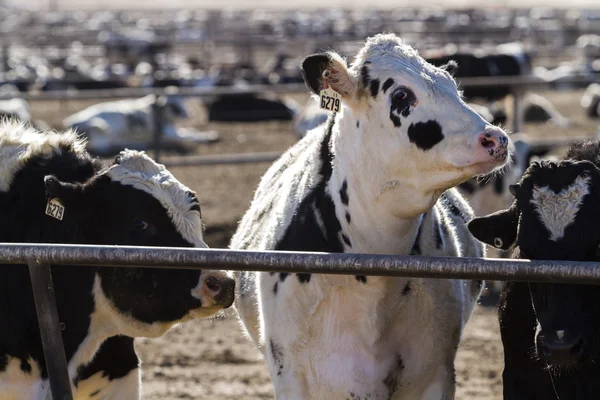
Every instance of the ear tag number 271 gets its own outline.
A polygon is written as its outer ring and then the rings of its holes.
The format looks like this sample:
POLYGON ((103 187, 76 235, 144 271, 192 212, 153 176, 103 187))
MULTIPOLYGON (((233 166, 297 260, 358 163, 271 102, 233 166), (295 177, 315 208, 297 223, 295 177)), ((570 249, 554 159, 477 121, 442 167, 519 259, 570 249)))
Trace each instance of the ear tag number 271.
POLYGON ((335 91, 330 87, 326 87, 320 91, 320 108, 328 111, 339 112, 341 107, 341 95, 335 91))
POLYGON ((45 212, 45 214, 50 216, 56 219, 61 220, 63 219, 65 208, 57 198, 53 198, 48 201, 45 212))

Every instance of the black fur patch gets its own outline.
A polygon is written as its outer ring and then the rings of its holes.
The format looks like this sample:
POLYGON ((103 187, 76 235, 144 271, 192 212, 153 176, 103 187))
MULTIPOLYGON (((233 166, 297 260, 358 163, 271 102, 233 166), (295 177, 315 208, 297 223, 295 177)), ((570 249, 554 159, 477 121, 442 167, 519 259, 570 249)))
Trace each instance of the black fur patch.
POLYGON ((420 225, 416 236, 415 241, 411 250, 410 255, 421 255, 420 239, 421 233, 421 227, 420 225))
POLYGON ((434 224, 433 228, 435 237, 436 247, 437 249, 441 249, 443 246, 444 241, 443 240, 442 233, 441 231, 439 222, 436 220, 434 220, 434 224))
POLYGON ((301 284, 305 283, 309 283, 311 278, 311 274, 301 273, 297 274, 297 276, 298 279, 301 284))
POLYGON ((383 93, 386 93, 389 88, 394 84, 394 80, 392 78, 388 78, 384 83, 382 87, 382 88, 383 93))
MULTIPOLYGON (((407 89, 402 89, 404 96, 398 96, 393 93, 391 95, 390 118, 394 124, 395 127, 401 127, 401 121, 400 116, 407 118, 410 114, 410 109, 411 105, 415 103, 416 99, 413 93, 407 89)), ((394 92, 397 94, 398 91, 394 92)))
POLYGON ((345 181, 343 182, 339 192, 342 203, 347 206, 349 203, 349 199, 347 191, 348 187, 347 180, 343 180, 345 181))
POLYGON ((281 371, 283 368, 283 352, 281 351, 281 347, 273 342, 272 338, 270 341, 269 339, 269 350, 271 350, 271 357, 273 357, 273 362, 278 365, 279 365, 279 373, 276 375, 281 375, 281 371))
POLYGON ((279 280, 282 282, 284 282, 288 276, 290 274, 288 273, 280 273, 279 276, 279 280))
POLYGON ((85 366, 78 368, 76 377, 74 381, 75 385, 82 380, 87 379, 99 372, 111 381, 117 379, 123 378, 139 366, 139 361, 135 352, 133 338, 119 335, 110 338, 103 342, 98 352, 90 363, 85 366))
POLYGON ((410 293, 411 289, 411 281, 409 280, 407 281, 406 281, 405 285, 401 293, 403 295, 408 295, 410 293))
POLYGON ((346 219, 348 224, 349 223, 350 225, 351 221, 351 216, 348 211, 347 213, 346 211, 345 216, 346 219))
POLYGON ((434 120, 430 120, 426 122, 420 122, 415 124, 411 124, 408 130, 408 134, 410 142, 415 144, 419 148, 425 151, 430 149, 443 140, 444 136, 442 132, 442 128, 438 122, 434 120))
POLYGON ((367 282, 367 277, 363 275, 357 275, 356 274, 355 279, 360 282, 365 283, 367 282))
POLYGON ((21 360, 20 367, 21 370, 26 373, 30 374, 32 370, 31 364, 27 361, 29 360, 21 360))
POLYGON ((370 63, 369 62, 365 62, 361 69, 361 76, 363 85, 366 89, 368 87, 370 80, 369 69, 366 64, 370 63))
POLYGON ((356 125, 357 128, 361 127, 360 126, 360 121, 357 120, 356 125))
POLYGON ((278 282, 275 282, 274 286, 273 287, 273 293, 276 294, 277 294, 278 290, 278 282))
POLYGON ((319 157, 322 161, 319 173, 320 182, 304 199, 295 211, 292 220, 283 237, 275 246, 274 250, 306 251, 318 251, 339 253, 343 252, 343 247, 339 233, 342 231, 341 223, 336 217, 336 210, 333 200, 326 191, 326 186, 332 175, 332 167, 333 155, 330 149, 332 131, 335 119, 330 117, 326 129, 326 134, 321 143, 319 157), (321 228, 319 220, 323 222, 321 228))
POLYGON ((376 98, 379 92, 379 89, 380 83, 378 79, 374 79, 372 80, 371 80, 369 85, 370 89, 370 93, 373 98, 376 98))
POLYGON ((348 247, 352 247, 350 239, 344 234, 342 234, 342 239, 344 242, 348 247))

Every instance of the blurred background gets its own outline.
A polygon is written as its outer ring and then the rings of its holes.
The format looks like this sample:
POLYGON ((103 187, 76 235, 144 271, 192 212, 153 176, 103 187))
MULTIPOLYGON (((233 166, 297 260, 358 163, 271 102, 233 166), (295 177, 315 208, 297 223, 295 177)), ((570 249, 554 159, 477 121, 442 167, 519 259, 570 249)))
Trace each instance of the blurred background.
MULTIPOLYGON (((298 67, 301 59, 312 52, 333 49, 352 59, 366 37, 383 32, 395 32, 437 66, 453 59, 458 62, 457 78, 468 102, 485 118, 511 132, 515 145, 515 161, 503 178, 473 180, 460 187, 480 216, 511 204, 507 186, 517 181, 532 159, 559 157, 571 141, 598 136, 600 121, 600 2, 584 0, 566 2, 522 0, 488 1, 461 0, 445 1, 420 0, 418 9, 396 1, 336 0, 316 1, 171 0, 165 3, 134 0, 0 0, 0 115, 18 118, 42 129, 75 129, 88 139, 88 150, 101 157, 111 157, 125 147, 147 150, 201 197, 207 244, 225 248, 253 194, 260 177, 278 155, 326 118, 307 93, 298 67)), ((144 365, 145 399, 273 399, 267 368, 238 327, 234 318, 190 323, 171 331, 165 338, 137 342, 144 365)), ((502 352, 495 318, 498 287, 490 283, 460 346, 457 363, 458 399, 501 399, 502 352)))

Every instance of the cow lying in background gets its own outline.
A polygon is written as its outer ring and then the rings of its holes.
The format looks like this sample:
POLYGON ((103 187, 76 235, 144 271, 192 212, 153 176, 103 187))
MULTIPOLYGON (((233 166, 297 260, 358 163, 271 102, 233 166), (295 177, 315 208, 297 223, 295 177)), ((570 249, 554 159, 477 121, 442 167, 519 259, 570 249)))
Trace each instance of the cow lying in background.
POLYGON ((138 143, 143 144, 151 143, 154 134, 157 129, 162 133, 162 138, 166 141, 179 138, 175 124, 179 121, 187 118, 188 116, 181 97, 174 95, 161 96, 149 95, 142 98, 121 100, 96 104, 66 118, 63 123, 66 128, 73 129, 85 135, 88 141, 88 150, 97 154, 107 154, 138 143))
MULTIPOLYGON (((499 311, 500 327, 505 356, 504 383, 504 400, 596 399, 600 398, 600 366, 597 362, 600 352, 599 320, 600 316, 600 293, 597 286, 585 285, 509 282, 504 285, 499 311)), ((519 183, 510 188, 516 199, 511 207, 487 216, 473 219, 468 225, 472 234, 481 241, 505 250, 514 248, 514 258, 592 261, 598 261, 598 247, 600 243, 600 168, 600 140, 572 146, 564 161, 532 163, 519 183)))
MULTIPOLYGON (((74 133, 41 133, 18 123, 4 122, 0 124, 0 242, 28 242, 187 247, 206 247, 202 237, 202 226, 199 203, 196 194, 180 183, 161 165, 157 164, 142 152, 123 151, 113 164, 104 166, 90 157, 74 133)), ((134 350, 132 337, 154 337, 162 335, 174 324, 197 317, 207 317, 232 304, 234 284, 223 271, 163 270, 158 269, 66 266, 53 265, 52 271, 60 320, 64 325, 63 338, 69 373, 76 396, 112 399, 138 399, 140 387, 139 362, 134 350), (121 335, 107 341, 102 349, 96 354, 103 341, 114 335, 121 335)), ((16 265, 0 265, 0 399, 44 399, 49 393, 48 379, 27 267, 16 265)))

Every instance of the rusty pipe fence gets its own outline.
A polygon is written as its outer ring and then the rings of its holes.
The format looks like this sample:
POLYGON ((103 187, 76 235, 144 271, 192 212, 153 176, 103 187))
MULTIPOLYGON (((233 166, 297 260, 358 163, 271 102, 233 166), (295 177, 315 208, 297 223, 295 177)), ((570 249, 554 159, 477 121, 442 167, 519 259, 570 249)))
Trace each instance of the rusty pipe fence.
POLYGON ((72 396, 51 275, 51 265, 81 265, 81 268, 110 266, 173 269, 220 269, 234 271, 252 271, 331 274, 458 279, 481 279, 507 281, 534 281, 600 285, 600 263, 589 262, 497 259, 364 254, 268 251, 249 251, 209 249, 115 246, 0 243, 0 264, 24 264, 29 266, 39 326, 53 399, 58 400, 72 400, 72 396))

